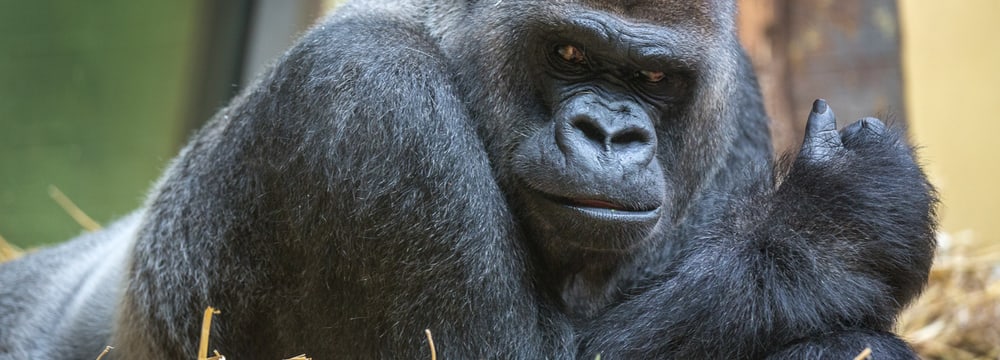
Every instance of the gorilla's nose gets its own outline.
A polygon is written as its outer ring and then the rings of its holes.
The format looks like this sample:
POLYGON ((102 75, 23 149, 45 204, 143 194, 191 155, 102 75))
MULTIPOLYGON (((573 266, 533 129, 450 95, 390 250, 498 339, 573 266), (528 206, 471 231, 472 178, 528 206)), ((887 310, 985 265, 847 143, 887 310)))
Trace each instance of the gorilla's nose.
POLYGON ((652 124, 644 112, 632 110, 625 106, 611 107, 601 106, 598 110, 593 106, 584 106, 576 111, 572 111, 564 117, 562 124, 557 124, 556 137, 557 144, 569 162, 583 162, 592 167, 622 166, 627 169, 635 167, 644 168, 653 158, 655 152, 656 140, 652 124), (617 164, 612 165, 609 161, 617 164))

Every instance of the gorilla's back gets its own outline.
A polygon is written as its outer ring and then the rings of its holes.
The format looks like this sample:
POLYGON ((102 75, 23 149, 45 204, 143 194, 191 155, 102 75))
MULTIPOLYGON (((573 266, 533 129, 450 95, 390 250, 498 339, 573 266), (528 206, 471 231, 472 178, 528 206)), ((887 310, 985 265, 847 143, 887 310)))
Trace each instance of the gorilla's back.
POLYGON ((59 246, 30 253, 22 258, 0 265, 0 325, 0 359, 60 359, 95 358, 109 342, 115 313, 121 292, 126 264, 141 217, 140 213, 136 212, 97 232, 87 233, 59 246), (49 349, 44 353, 38 353, 42 349, 49 349))

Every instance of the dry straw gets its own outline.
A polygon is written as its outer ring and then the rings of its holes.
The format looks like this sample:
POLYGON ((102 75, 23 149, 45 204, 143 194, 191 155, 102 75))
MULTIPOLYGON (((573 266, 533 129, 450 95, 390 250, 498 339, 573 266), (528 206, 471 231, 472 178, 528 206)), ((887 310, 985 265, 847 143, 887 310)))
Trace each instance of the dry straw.
POLYGON ((20 256, 24 253, 22 250, 6 241, 1 235, 0 237, 0 262, 11 260, 20 256))
POLYGON ((88 231, 95 231, 101 229, 101 225, 90 217, 76 205, 73 201, 54 185, 49 185, 49 195, 55 202, 83 228, 88 231))
POLYGON ((899 331, 918 351, 926 359, 1000 359, 1000 243, 986 241, 967 231, 954 234, 939 234, 938 254, 931 272, 929 285, 917 302, 904 312, 899 323, 899 331))

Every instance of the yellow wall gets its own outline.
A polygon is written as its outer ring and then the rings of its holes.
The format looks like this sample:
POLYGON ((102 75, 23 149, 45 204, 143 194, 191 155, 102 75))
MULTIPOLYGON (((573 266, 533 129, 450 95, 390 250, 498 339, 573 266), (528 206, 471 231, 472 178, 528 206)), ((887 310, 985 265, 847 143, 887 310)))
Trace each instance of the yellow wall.
POLYGON ((942 216, 943 230, 952 233, 971 229, 975 237, 993 242, 1000 242, 1000 125, 1000 0, 925 1, 921 0, 899 0, 903 43, 903 61, 907 109, 913 139, 924 148, 920 153, 932 180, 938 187, 943 199, 942 216))

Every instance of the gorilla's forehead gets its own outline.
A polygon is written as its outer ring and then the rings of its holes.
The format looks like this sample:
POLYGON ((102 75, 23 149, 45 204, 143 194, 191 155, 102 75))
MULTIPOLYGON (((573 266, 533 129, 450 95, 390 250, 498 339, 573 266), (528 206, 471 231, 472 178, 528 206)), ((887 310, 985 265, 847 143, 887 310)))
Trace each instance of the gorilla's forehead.
POLYGON ((632 0, 628 1, 606 0, 556 0, 546 1, 524 0, 505 0, 498 3, 502 25, 487 31, 503 38, 508 37, 512 28, 528 36, 522 29, 531 29, 542 38, 553 36, 579 40, 592 40, 588 45, 606 44, 631 51, 641 48, 651 48, 669 49, 673 58, 680 60, 701 58, 700 54, 733 34, 733 22, 728 17, 733 12, 731 0, 632 0))
POLYGON ((687 24, 706 29, 718 30, 720 28, 727 28, 731 22, 735 11, 735 3, 730 0, 578 0, 579 4, 613 13, 628 18, 662 24, 687 24))

